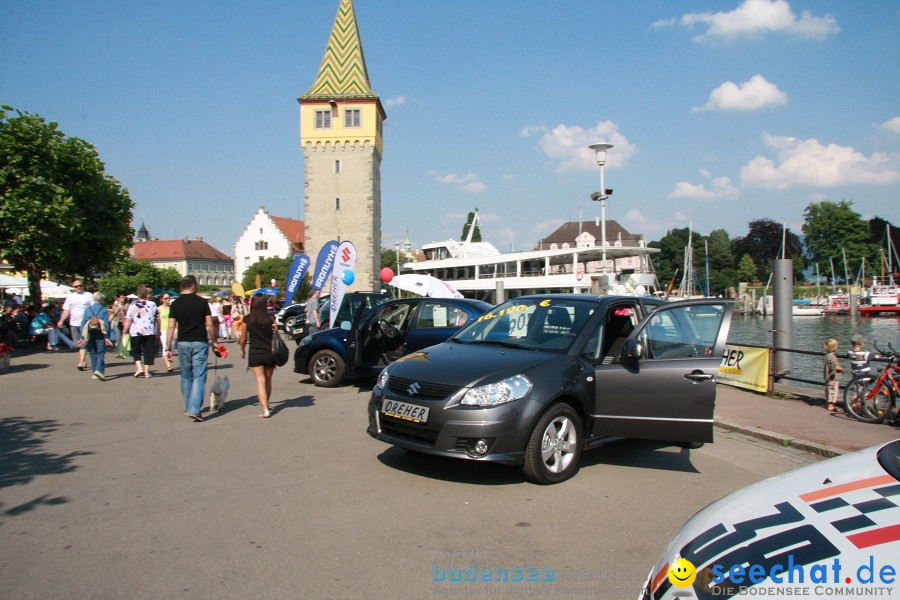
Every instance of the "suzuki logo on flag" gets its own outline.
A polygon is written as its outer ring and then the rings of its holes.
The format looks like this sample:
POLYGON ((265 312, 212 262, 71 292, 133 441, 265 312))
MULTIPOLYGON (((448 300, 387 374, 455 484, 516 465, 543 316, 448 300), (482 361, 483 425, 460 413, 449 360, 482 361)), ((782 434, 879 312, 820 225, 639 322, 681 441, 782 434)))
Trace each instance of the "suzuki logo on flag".
POLYGON ((352 252, 349 247, 344 247, 342 252, 342 256, 343 260, 345 263, 349 261, 352 256, 352 252))
POLYGON ((408 392, 410 396, 414 396, 415 395, 419 392, 420 388, 420 384, 417 382, 412 382, 408 387, 408 392))

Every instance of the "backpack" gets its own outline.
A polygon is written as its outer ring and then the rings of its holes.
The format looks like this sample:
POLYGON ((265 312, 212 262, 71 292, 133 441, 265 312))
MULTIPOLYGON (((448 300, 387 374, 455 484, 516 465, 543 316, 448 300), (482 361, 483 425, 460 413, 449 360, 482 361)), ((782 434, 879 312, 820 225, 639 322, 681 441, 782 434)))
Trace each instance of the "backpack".
MULTIPOLYGON (((97 315, 93 314, 88 321, 88 329, 91 331, 95 331, 99 332, 102 331, 102 325, 101 321, 97 315)), ((91 309, 93 313, 93 305, 91 309)))

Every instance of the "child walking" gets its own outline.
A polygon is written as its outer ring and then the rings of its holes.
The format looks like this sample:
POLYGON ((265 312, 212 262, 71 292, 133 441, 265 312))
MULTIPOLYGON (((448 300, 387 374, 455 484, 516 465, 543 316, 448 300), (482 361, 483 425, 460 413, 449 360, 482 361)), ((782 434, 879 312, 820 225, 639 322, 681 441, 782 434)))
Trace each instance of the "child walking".
POLYGON ((823 346, 826 353, 824 357, 824 379, 826 386, 826 400, 828 412, 835 412, 839 394, 840 376, 843 370, 838 361, 836 353, 838 346, 838 342, 834 339, 827 339, 823 346))

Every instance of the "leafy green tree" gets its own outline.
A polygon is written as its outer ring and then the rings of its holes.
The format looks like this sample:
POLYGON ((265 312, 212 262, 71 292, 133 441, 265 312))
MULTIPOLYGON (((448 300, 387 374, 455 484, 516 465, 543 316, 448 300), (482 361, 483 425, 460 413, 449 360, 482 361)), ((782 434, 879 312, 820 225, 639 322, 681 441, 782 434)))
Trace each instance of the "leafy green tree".
POLYGON ((876 272, 883 270, 886 274, 887 266, 892 265, 896 268, 900 267, 900 229, 891 223, 881 218, 876 216, 868 222, 870 234, 869 242, 878 248, 879 257, 877 265, 871 265, 867 266, 867 273, 875 274, 876 272), (890 231, 890 244, 892 257, 887 257, 888 245, 888 231, 890 231))
MULTIPOLYGON (((467 236, 472 223, 475 218, 476 212, 469 212, 467 218, 466 222, 463 228, 462 233, 461 240, 465 240, 467 236)), ((481 242, 482 240, 479 224, 476 221, 474 230, 472 236, 472 242, 481 242)))
POLYGON ((870 242, 870 232, 868 222, 852 209, 852 202, 843 200, 837 202, 825 201, 809 204, 804 211, 805 220, 802 229, 806 239, 807 255, 812 262, 825 264, 831 259, 841 264, 845 254, 852 272, 858 269, 864 258, 871 264, 878 258, 878 248, 870 242))
MULTIPOLYGON (((684 258, 689 236, 691 232, 689 228, 671 229, 661 240, 648 243, 650 247, 659 248, 661 252, 652 257, 655 270, 660 283, 665 289, 673 280, 676 288, 684 274, 684 258)), ((702 268, 703 245, 702 238, 696 231, 690 236, 693 240, 694 255, 695 259, 693 265, 695 272, 698 267, 702 268), (698 263, 697 252, 698 246, 701 250, 699 255, 701 259, 698 263)))
MULTIPOLYGON (((272 279, 276 279, 276 286, 283 291, 292 258, 281 258, 273 257, 254 263, 249 267, 244 275, 242 282, 244 289, 248 291, 256 288, 255 280, 258 273, 260 280, 260 287, 269 287, 272 279)), ((310 285, 309 280, 310 276, 309 271, 295 293, 295 298, 305 298, 309 293, 310 285)), ((315 267, 311 264, 310 269, 315 267)))
POLYGON ((738 256, 749 254, 757 268, 757 280, 765 283, 774 269, 774 260, 781 258, 782 238, 786 240, 785 257, 793 260, 794 278, 796 282, 802 280, 802 274, 807 264, 803 254, 803 246, 799 237, 788 229, 784 230, 783 225, 770 219, 761 219, 750 222, 747 237, 732 239, 732 249, 733 255, 738 256))
POLYGON ((737 277, 739 282, 755 283, 759 281, 757 268, 753 261, 752 257, 748 254, 744 254, 739 261, 737 269, 737 277))
POLYGON ((731 249, 731 241, 727 232, 723 229, 713 230, 705 239, 706 248, 695 248, 695 255, 700 259, 701 249, 703 253, 703 260, 707 259, 708 252, 710 295, 714 296, 720 294, 724 295, 728 288, 736 286, 738 279, 735 267, 735 259, 731 249))
MULTIPOLYGON (((381 249, 381 268, 391 268, 397 275, 397 251, 390 249, 381 249)), ((403 259, 401 256, 401 263, 403 259)))
POLYGON ((107 271, 119 260, 126 256, 132 240, 131 215, 133 204, 127 192, 118 181, 106 174, 104 165, 94 147, 84 140, 62 134, 55 122, 46 122, 44 118, 1 105, 0 110, 0 258, 27 273, 31 298, 36 304, 41 302, 40 280, 48 270, 63 277, 79 273, 89 278, 95 273, 107 271))
POLYGON ((139 285, 143 285, 155 289, 173 290, 180 293, 181 274, 173 268, 160 269, 148 261, 136 261, 129 257, 116 263, 110 271, 98 279, 98 286, 106 302, 110 302, 116 295, 122 293, 127 295, 134 292, 139 285))

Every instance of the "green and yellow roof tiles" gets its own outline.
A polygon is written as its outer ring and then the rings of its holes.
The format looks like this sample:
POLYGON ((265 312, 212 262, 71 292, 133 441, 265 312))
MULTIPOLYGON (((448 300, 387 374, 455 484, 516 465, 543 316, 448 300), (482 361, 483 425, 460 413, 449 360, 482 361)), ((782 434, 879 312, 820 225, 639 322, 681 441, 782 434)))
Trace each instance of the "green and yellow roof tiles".
POLYGON ((314 84, 299 100, 307 100, 349 98, 378 98, 371 88, 363 51, 355 16, 352 0, 341 0, 332 31, 314 84))

